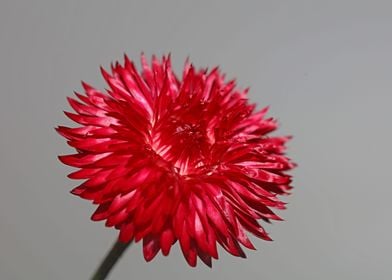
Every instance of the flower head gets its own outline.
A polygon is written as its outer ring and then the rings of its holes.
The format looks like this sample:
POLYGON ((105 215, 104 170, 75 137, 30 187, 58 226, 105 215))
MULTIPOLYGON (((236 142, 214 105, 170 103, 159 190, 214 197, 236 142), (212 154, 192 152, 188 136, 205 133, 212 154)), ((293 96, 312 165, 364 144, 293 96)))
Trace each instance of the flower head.
POLYGON ((271 240, 258 221, 281 220, 271 209, 285 209, 285 204, 278 198, 290 190, 290 176, 284 173, 294 166, 284 154, 284 144, 290 138, 269 136, 277 127, 276 120, 266 117, 267 109, 255 111, 255 105, 247 102, 247 90, 238 90, 234 81, 227 81, 217 68, 210 71, 203 69, 197 70, 187 62, 183 68, 182 78, 177 77, 172 70, 170 56, 159 60, 154 56, 150 65, 142 55, 142 72, 138 72, 133 62, 125 56, 124 65, 117 63, 111 67, 111 74, 101 69, 109 88, 106 92, 102 92, 83 82, 84 94, 75 93, 77 97, 67 99, 75 113, 65 112, 68 117, 80 125, 75 128, 60 126, 56 130, 68 140, 68 144, 76 150, 75 154, 60 156, 61 162, 79 169, 68 176, 72 179, 85 180, 71 192, 100 206, 91 217, 95 221, 106 220, 106 226, 118 228, 120 242, 143 241, 144 258, 149 262, 160 250, 163 255, 168 255, 172 245, 178 240, 183 253, 189 265, 196 266, 197 257, 211 267, 211 258, 218 258, 217 243, 234 256, 246 257, 242 247, 254 248, 246 233, 251 233, 264 240, 271 240))

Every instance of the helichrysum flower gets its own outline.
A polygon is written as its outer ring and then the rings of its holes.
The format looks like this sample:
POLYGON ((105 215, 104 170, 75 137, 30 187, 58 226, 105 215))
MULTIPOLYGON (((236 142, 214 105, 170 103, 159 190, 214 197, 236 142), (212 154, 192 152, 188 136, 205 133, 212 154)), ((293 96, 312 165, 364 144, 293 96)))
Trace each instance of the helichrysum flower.
POLYGON ((84 94, 76 93, 76 98, 67 99, 75 113, 65 112, 68 117, 80 125, 75 128, 60 126, 57 131, 68 140, 68 144, 75 149, 77 153, 58 157, 62 162, 79 169, 68 176, 73 179, 85 180, 71 192, 100 206, 91 217, 95 221, 106 220, 106 226, 118 228, 120 242, 143 241, 144 258, 149 262, 160 251, 167 256, 172 246, 177 240, 189 265, 195 266, 198 258, 211 267, 211 258, 218 258, 217 243, 234 256, 246 257, 242 247, 254 248, 246 233, 251 233, 264 240, 272 240, 257 220, 281 220, 271 209, 285 209, 285 204, 278 198, 290 191, 290 176, 284 173, 294 166, 284 154, 284 146, 289 137, 268 136, 277 128, 276 120, 266 117, 267 109, 256 111, 254 104, 250 104, 247 98, 247 90, 238 90, 234 81, 227 81, 217 68, 210 71, 206 69, 196 69, 187 62, 184 67, 181 79, 173 72, 169 55, 159 60, 153 57, 150 65, 142 55, 142 72, 138 72, 133 62, 125 56, 124 66, 116 62, 109 73, 101 69, 109 89, 102 92, 83 82, 84 94))

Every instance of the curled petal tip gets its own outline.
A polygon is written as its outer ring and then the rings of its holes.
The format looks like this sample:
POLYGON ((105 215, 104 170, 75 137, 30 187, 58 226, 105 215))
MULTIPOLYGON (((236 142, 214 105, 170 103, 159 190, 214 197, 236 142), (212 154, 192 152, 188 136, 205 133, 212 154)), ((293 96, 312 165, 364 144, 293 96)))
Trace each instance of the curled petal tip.
POLYGON ((109 80, 111 77, 109 73, 102 67, 104 66, 100 66, 100 70, 102 74, 102 76, 103 76, 105 80, 109 80))
POLYGON ((125 52, 124 55, 124 61, 126 65, 129 64, 133 63, 132 62, 129 58, 127 54, 125 52))
POLYGON ((76 188, 75 188, 69 192, 72 194, 78 196, 80 196, 83 191, 84 190, 78 187, 76 188))
MULTIPOLYGON (((81 83, 82 87, 86 90, 88 90, 92 88, 92 86, 91 86, 86 82, 82 80, 81 83)), ((102 67, 101 65, 100 67, 102 67)), ((76 95, 76 92, 75 93, 76 95)))
POLYGON ((58 160, 65 164, 67 164, 67 160, 66 159, 67 155, 61 155, 57 156, 58 160))

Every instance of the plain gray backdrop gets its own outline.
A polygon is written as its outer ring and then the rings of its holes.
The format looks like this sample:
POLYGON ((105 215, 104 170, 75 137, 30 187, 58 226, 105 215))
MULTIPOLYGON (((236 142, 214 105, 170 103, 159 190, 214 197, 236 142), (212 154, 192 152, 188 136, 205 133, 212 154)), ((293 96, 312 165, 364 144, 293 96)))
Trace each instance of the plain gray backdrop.
POLYGON ((53 129, 60 124, 70 124, 61 111, 69 108, 65 99, 75 90, 81 90, 80 80, 84 80, 102 89, 105 87, 99 72, 99 65, 108 67, 112 61, 121 60, 124 52, 136 60, 143 50, 147 56, 171 52, 175 69, 179 71, 187 55, 197 67, 218 65, 231 77, 236 77, 241 87, 251 86, 250 98, 260 106, 271 105, 270 116, 276 117, 281 125, 279 133, 295 135, 287 153, 300 165, 293 173, 295 189, 292 196, 286 198, 289 209, 281 213, 285 220, 265 227, 275 241, 267 242, 253 239, 258 251, 247 251, 248 259, 235 258, 221 251, 220 258, 210 269, 202 264, 194 269, 187 266, 176 245, 169 257, 158 256, 149 264, 143 260, 140 243, 133 246, 112 272, 110 279, 327 279, 391 279, 392 262, 391 221, 391 175, 392 35, 392 1, 386 1, 87 1, 30 1, 0 0, 0 13, 0 278, 5 280, 34 279, 87 279, 117 236, 117 232, 89 220, 94 208, 90 203, 68 194, 77 183, 66 178, 71 169, 59 163, 56 156, 72 151, 53 129))

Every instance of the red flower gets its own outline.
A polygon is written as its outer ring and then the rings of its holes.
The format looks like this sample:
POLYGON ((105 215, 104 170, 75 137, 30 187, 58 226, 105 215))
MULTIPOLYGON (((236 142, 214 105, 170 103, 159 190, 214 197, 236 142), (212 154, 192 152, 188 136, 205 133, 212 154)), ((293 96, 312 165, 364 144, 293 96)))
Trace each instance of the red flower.
POLYGON ((107 227, 114 227, 120 231, 119 240, 123 242, 143 240, 144 258, 149 261, 161 250, 163 255, 168 255, 171 247, 178 240, 188 264, 195 267, 198 256, 205 263, 211 267, 211 258, 218 258, 217 242, 232 255, 246 257, 240 245, 254 249, 245 232, 249 232, 265 240, 272 240, 256 220, 281 220, 270 208, 284 209, 285 205, 277 196, 287 194, 290 189, 290 176, 283 173, 295 166, 283 155, 285 143, 290 137, 266 136, 277 128, 276 120, 265 118, 267 109, 255 112, 255 105, 247 103, 246 91, 237 90, 234 81, 226 82, 217 67, 211 71, 204 69, 198 70, 186 62, 181 80, 172 71, 170 57, 163 57, 161 62, 153 56, 151 67, 142 55, 142 73, 138 73, 133 62, 126 57, 124 66, 117 63, 111 68, 111 75, 102 69, 103 76, 110 88, 104 93, 82 82, 86 95, 76 93, 77 99, 68 98, 69 103, 76 113, 64 113, 81 126, 74 128, 59 126, 56 130, 68 140, 68 144, 76 150, 76 154, 58 157, 63 163, 80 169, 70 174, 68 178, 85 180, 71 192, 100 206, 91 217, 93 221, 106 220, 107 227))

